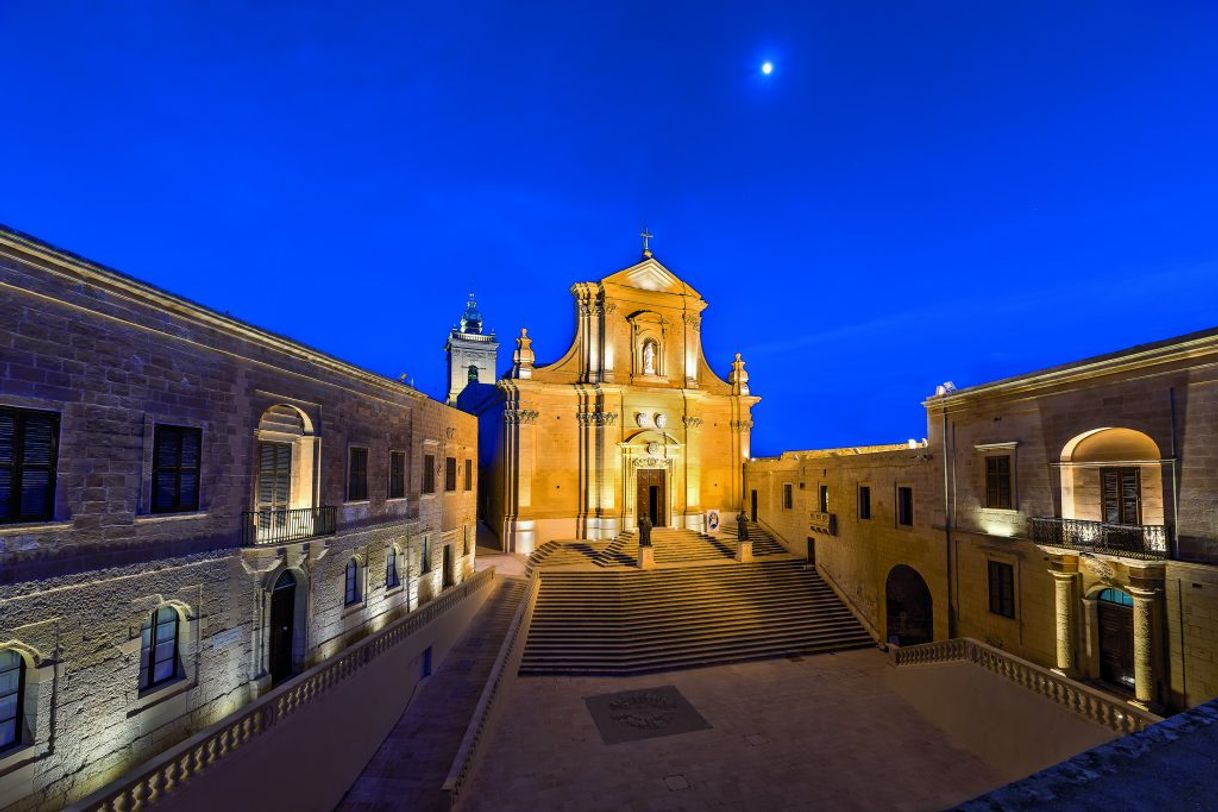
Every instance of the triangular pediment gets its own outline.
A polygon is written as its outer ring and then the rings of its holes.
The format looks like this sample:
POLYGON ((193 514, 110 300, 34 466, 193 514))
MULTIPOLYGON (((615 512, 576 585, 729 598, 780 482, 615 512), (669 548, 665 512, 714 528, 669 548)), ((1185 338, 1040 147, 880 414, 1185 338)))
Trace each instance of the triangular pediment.
POLYGON ((603 279, 601 284, 614 284, 649 291, 664 292, 701 298, 699 294, 652 256, 635 265, 619 271, 603 279))

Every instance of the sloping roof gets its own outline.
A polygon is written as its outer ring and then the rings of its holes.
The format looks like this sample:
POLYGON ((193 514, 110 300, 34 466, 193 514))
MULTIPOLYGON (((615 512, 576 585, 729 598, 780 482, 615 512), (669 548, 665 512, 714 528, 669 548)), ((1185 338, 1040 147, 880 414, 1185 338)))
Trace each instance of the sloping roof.
POLYGON ((665 292, 701 298, 700 294, 652 256, 634 265, 614 273, 601 280, 602 285, 616 285, 651 291, 665 292))

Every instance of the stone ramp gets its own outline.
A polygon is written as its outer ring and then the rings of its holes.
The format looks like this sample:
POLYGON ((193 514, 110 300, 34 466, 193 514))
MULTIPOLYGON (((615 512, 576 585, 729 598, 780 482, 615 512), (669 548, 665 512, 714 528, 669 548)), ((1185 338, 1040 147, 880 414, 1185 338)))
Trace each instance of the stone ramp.
POLYGON ((758 659, 833 651, 874 646, 872 638, 819 576, 788 556, 749 564, 708 564, 643 572, 623 569, 600 572, 543 571, 541 585, 519 671, 520 676, 553 675, 630 675, 758 659))
POLYGON ((447 797, 441 789, 514 614, 525 593, 527 582, 517 578, 503 578, 470 624, 469 629, 425 683, 336 809, 349 811, 394 809, 433 810, 449 809, 447 797))

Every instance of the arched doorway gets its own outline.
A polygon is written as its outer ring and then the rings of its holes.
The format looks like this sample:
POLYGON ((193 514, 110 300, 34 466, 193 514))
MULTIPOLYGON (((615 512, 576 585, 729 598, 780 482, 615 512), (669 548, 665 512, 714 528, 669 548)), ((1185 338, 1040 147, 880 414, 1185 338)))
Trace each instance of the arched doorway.
POLYGON ((1109 587, 1102 590, 1098 595, 1097 606, 1099 632, 1100 666, 1100 676, 1103 681, 1126 689, 1134 689, 1133 642, 1133 600, 1129 594, 1121 590, 1109 587))
POLYGON ((932 597, 926 582, 914 568, 902 564, 892 568, 887 577, 885 592, 888 642, 904 646, 931 642, 933 638, 933 610, 932 597))
POLYGON ((279 575, 271 592, 269 668, 273 685, 292 675, 295 631, 296 578, 290 571, 285 570, 279 575))

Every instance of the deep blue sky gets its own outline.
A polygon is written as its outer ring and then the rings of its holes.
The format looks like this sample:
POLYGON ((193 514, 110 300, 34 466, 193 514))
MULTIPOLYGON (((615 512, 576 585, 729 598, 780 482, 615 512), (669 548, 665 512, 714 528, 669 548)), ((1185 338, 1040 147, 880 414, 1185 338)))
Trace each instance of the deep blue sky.
POLYGON ((553 361, 567 348, 573 328, 570 282, 597 279, 637 260, 639 225, 651 225, 657 256, 708 298, 703 340, 712 366, 725 375, 732 352, 743 351, 759 395, 753 452, 905 440, 926 433, 920 401, 944 380, 971 384, 1218 324, 1218 5, 1211 2, 1026 2, 558 3, 10 3, 0 4, 0 76, 5 77, 0 222, 391 376, 406 370, 431 395, 444 391, 443 341, 471 286, 503 339, 528 325, 540 360, 553 361))

